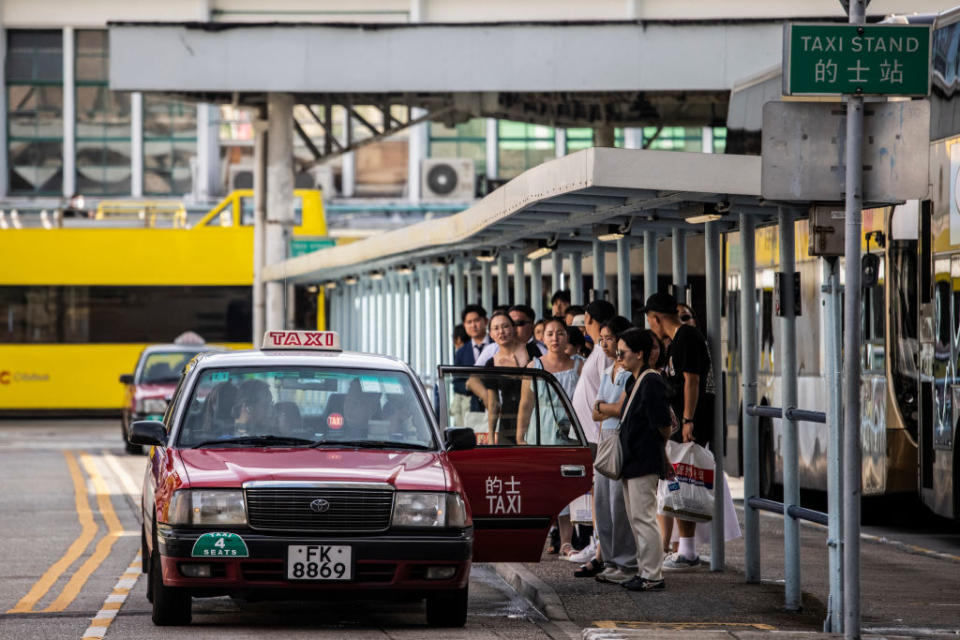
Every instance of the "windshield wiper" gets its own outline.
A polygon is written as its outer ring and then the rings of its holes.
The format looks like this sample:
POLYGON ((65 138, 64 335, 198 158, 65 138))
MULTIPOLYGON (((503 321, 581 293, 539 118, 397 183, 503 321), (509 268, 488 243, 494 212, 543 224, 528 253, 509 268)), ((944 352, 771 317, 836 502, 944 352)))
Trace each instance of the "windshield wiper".
POLYGON ((309 446, 313 448, 324 446, 344 447, 367 448, 397 448, 421 450, 431 450, 432 446, 415 443, 379 440, 340 440, 322 439, 313 442, 309 446))
POLYGON ((267 446, 272 445, 292 445, 297 446, 312 445, 313 441, 303 438, 273 435, 274 434, 268 434, 264 435, 256 435, 238 436, 225 438, 209 439, 192 446, 194 449, 207 446, 216 445, 244 444, 263 445, 267 446))

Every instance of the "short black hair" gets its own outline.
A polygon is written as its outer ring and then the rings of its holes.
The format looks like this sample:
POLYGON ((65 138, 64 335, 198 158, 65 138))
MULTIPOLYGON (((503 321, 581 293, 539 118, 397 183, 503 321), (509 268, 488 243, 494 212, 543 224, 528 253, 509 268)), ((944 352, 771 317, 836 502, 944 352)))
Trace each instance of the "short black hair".
POLYGON ((569 289, 565 289, 561 290, 557 290, 553 295, 551 299, 551 305, 559 300, 566 302, 568 305, 571 304, 571 293, 569 289))
POLYGON ((482 305, 476 304, 467 304, 464 308, 461 314, 461 321, 465 323, 466 316, 470 313, 476 313, 482 318, 486 319, 487 315, 486 311, 482 305))
POLYGON ((617 315, 602 324, 601 329, 605 328, 617 338, 628 329, 633 328, 634 325, 625 317, 617 315))
POLYGON ((507 319, 511 325, 511 326, 515 326, 514 320, 510 317, 508 312, 504 309, 497 309, 491 316, 490 320, 492 325, 494 319, 498 317, 503 317, 507 319))
POLYGON ((577 305, 571 305, 565 310, 564 315, 582 315, 584 312, 584 307, 577 305))
POLYGON ((509 305, 498 305, 493 308, 493 312, 490 317, 491 320, 495 314, 499 313, 507 313, 509 310, 509 305))
POLYGON ((644 313, 659 313, 664 315, 673 316, 678 315, 678 301, 670 294, 662 291, 653 294, 647 298, 644 308, 644 313))
POLYGON ((508 308, 508 312, 512 312, 516 311, 522 313, 527 316, 532 323, 536 318, 534 310, 530 306, 523 304, 516 304, 508 308))
POLYGON ((585 307, 585 313, 589 314, 592 320, 602 325, 616 315, 616 309, 609 301, 603 300, 594 300, 585 307))
POLYGON ((568 338, 568 342, 573 345, 579 350, 585 346, 585 339, 584 335, 578 327, 568 326, 566 327, 568 338))
POLYGON ((459 340, 464 343, 468 341, 469 337, 463 325, 464 324, 457 324, 454 328, 453 333, 453 337, 454 341, 459 340))

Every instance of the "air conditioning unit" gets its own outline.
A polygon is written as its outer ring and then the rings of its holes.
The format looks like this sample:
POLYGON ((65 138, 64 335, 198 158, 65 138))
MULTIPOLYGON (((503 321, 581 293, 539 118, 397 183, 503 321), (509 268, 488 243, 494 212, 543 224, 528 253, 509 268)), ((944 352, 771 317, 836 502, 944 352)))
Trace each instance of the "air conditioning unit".
POLYGON ((421 168, 421 196, 424 201, 436 201, 469 202, 475 199, 475 167, 473 159, 457 158, 430 158, 422 160, 421 168))

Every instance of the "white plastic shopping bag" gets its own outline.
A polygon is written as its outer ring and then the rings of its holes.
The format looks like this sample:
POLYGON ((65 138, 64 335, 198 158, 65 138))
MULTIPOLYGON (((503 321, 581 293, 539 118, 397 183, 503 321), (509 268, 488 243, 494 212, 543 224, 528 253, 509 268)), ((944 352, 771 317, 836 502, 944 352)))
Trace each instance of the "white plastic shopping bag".
POLYGON ((667 454, 674 470, 675 477, 667 480, 660 480, 658 488, 658 514, 695 522, 707 522, 712 519, 714 499, 714 458, 710 452, 693 442, 680 444, 671 441, 667 443, 667 454))
POLYGON ((572 523, 593 524, 593 514, 592 510, 593 504, 593 492, 577 497, 570 505, 570 518, 572 523))

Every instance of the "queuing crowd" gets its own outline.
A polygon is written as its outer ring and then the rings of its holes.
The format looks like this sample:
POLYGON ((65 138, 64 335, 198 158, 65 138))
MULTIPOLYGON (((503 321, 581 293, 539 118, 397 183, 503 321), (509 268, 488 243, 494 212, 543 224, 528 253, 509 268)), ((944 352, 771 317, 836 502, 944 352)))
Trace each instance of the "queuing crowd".
MULTIPOLYGON (((455 365, 483 367, 495 366, 536 368, 551 372, 569 398, 587 439, 594 444, 618 436, 623 467, 618 481, 595 472, 593 499, 593 536, 572 524, 569 507, 559 514, 549 550, 580 564, 573 576, 621 585, 630 590, 644 591, 665 589, 663 570, 693 569, 702 563, 696 548, 696 523, 657 515, 657 483, 673 473, 666 451, 666 439, 708 446, 712 434, 714 382, 707 341, 697 328, 692 309, 663 291, 647 298, 643 311, 650 329, 636 327, 607 301, 597 299, 582 307, 572 304, 569 290, 553 294, 551 316, 537 320, 531 307, 521 304, 495 308, 489 317, 482 305, 466 305, 454 333, 455 365)), ((450 411, 478 432, 478 443, 525 444, 529 434, 529 412, 522 409, 532 401, 526 386, 500 383, 495 389, 479 375, 456 381, 450 411), (484 424, 468 424, 471 416, 483 416, 484 424)))

